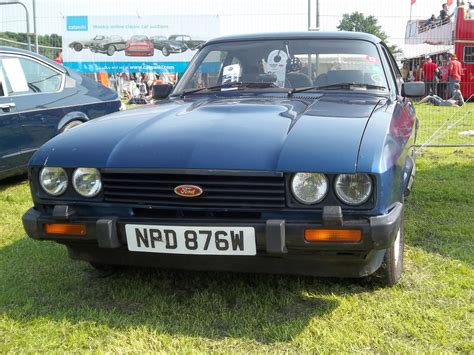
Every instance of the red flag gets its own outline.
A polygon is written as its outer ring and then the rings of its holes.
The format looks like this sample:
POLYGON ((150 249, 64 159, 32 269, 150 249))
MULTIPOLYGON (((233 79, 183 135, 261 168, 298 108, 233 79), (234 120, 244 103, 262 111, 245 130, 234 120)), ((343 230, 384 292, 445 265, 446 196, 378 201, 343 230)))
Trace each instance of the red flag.
POLYGON ((453 3, 453 0, 447 0, 447 4, 449 8, 453 3))
POLYGON ((416 1, 417 0, 411 0, 411 5, 413 5, 416 1))

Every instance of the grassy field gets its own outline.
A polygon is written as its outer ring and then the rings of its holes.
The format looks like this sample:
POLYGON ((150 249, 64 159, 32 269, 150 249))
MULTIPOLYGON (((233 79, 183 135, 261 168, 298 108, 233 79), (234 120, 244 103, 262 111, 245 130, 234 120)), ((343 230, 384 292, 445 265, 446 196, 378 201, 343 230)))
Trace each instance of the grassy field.
POLYGON ((351 280, 317 279, 308 277, 189 272, 131 268, 105 277, 97 273, 87 264, 69 260, 64 247, 50 242, 39 242, 28 239, 22 230, 20 216, 31 204, 26 181, 15 181, 0 185, 0 336, 0 353, 24 351, 79 351, 88 350, 105 352, 126 351, 230 352, 295 351, 309 352, 364 351, 378 352, 451 351, 474 352, 474 310, 474 205, 473 172, 474 150, 439 149, 425 152, 418 158, 418 172, 414 194, 407 200, 406 221, 407 244, 405 273, 400 285, 389 290, 351 280))
POLYGON ((423 144, 429 139, 432 144, 474 144, 474 136, 460 135, 459 133, 474 129, 474 103, 468 103, 461 107, 445 107, 435 106, 428 104, 414 105, 420 120, 419 132, 417 140, 417 144, 423 144), (436 136, 431 139, 432 135, 437 132, 436 136))

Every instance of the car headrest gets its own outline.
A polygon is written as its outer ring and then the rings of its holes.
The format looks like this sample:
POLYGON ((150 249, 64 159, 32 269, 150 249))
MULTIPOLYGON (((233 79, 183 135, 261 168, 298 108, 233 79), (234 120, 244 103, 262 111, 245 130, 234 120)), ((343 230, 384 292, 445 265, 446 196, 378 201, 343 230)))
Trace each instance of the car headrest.
POLYGON ((311 78, 307 75, 303 73, 289 73, 286 75, 286 79, 290 82, 292 88, 303 87, 308 87, 313 86, 313 84, 311 78))
POLYGON ((314 82, 314 85, 317 86, 324 86, 328 84, 327 74, 325 73, 318 75, 314 82))

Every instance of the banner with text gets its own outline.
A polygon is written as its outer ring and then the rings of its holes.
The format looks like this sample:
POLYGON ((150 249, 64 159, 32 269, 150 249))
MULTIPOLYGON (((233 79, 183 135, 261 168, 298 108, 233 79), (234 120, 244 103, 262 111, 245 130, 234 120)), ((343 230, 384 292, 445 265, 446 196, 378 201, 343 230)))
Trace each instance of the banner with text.
POLYGON ((218 16, 202 16, 66 16, 63 32, 63 55, 64 65, 72 69, 82 72, 183 72, 197 50, 206 40, 218 36, 220 32, 219 20, 218 16))

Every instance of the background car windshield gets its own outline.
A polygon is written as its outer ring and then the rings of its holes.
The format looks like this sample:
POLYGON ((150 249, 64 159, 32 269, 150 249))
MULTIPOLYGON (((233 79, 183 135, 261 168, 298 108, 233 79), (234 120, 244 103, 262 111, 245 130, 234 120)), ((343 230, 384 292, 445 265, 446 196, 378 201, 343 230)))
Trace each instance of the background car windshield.
POLYGON ((132 42, 142 42, 147 40, 149 39, 145 36, 133 36, 131 39, 132 42))
POLYGON ((175 94, 185 90, 189 90, 236 82, 254 83, 269 82, 275 83, 279 88, 298 88, 315 86, 321 87, 343 83, 366 84, 387 87, 386 81, 379 55, 376 46, 369 42, 361 40, 268 40, 233 42, 223 43, 206 46, 191 64, 188 71, 176 88, 175 94))

